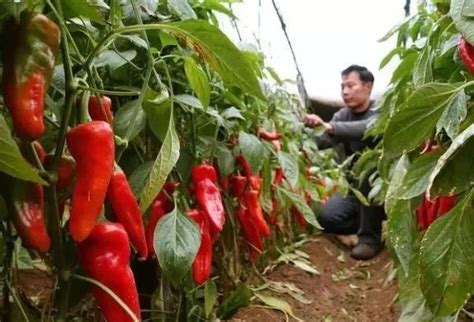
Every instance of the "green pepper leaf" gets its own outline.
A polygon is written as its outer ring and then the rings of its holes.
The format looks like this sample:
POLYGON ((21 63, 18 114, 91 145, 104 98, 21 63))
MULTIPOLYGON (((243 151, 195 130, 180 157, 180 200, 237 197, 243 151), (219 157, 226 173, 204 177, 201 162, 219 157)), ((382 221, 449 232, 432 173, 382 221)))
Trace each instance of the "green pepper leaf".
POLYGON ((239 308, 244 307, 249 305, 252 295, 252 291, 243 284, 240 284, 230 295, 228 298, 226 298, 219 308, 218 312, 218 316, 224 319, 229 317, 236 312, 239 308))
POLYGON ((209 106, 210 96, 210 90, 209 81, 207 76, 200 66, 198 66, 192 58, 186 58, 184 63, 185 73, 188 80, 192 89, 196 94, 205 109, 209 106))
POLYGON ((279 187, 278 186, 277 191, 280 191, 290 199, 294 205, 303 215, 306 221, 312 225, 313 226, 321 230, 323 230, 323 228, 322 228, 317 220, 315 215, 311 208, 306 204, 306 202, 302 196, 298 194, 289 191, 283 188, 279 187))
POLYGON ((180 154, 180 145, 174 122, 173 110, 172 105, 169 110, 168 123, 168 127, 161 148, 155 161, 149 177, 145 186, 143 189, 140 205, 141 211, 144 213, 161 189, 170 173, 178 161, 180 154))
POLYGON ((470 190, 457 204, 453 209, 433 223, 425 234, 421 243, 420 254, 420 263, 421 289, 432 312, 437 315, 442 316, 451 314, 462 307, 471 296, 474 285, 474 276, 471 271, 474 266, 474 233, 473 200, 474 190, 470 190))
POLYGON ((265 148, 261 141, 254 135, 244 132, 240 132, 239 137, 239 143, 241 151, 243 155, 250 165, 253 173, 257 173, 261 167, 265 156, 265 148))
POLYGON ((46 185, 48 184, 39 176, 39 172, 29 163, 23 158, 17 145, 10 133, 10 130, 5 120, 1 114, 0 117, 0 171, 4 172, 16 178, 46 185))
POLYGON ((184 39, 187 45, 196 52, 216 71, 220 74, 224 81, 228 83, 239 87, 248 93, 261 99, 265 100, 253 67, 238 48, 231 42, 225 34, 216 27, 203 20, 189 20, 185 21, 160 25, 160 27, 178 37, 184 39))
POLYGON ((196 224, 189 218, 180 212, 176 208, 160 219, 155 230, 153 243, 159 262, 164 274, 174 285, 179 285, 183 280, 190 269, 199 248, 201 241, 201 236, 200 231, 196 224))
POLYGON ((278 159, 284 174, 289 183, 292 187, 295 187, 298 183, 299 171, 298 162, 291 154, 281 151, 278 154, 278 159))

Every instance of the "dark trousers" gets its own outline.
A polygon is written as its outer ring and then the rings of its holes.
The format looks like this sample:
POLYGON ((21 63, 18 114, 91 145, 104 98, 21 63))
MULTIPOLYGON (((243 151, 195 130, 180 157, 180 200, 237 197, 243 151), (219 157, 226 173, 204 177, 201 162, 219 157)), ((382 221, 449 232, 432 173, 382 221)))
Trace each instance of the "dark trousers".
MULTIPOLYGON (((336 193, 321 207, 318 219, 325 232, 339 234, 357 234, 359 239, 359 243, 380 244, 381 240, 382 221, 386 218, 383 206, 374 206, 366 207, 353 195, 349 194, 345 197, 338 193, 336 193)), ((367 196, 369 189, 368 183, 364 183, 361 189, 362 193, 367 196)))

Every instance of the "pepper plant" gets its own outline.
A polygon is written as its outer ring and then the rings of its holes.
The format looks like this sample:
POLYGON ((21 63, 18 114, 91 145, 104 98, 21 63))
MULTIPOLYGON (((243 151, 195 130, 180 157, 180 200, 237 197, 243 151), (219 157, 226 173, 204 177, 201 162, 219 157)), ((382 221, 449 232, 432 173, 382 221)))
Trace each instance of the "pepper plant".
POLYGON ((388 219, 387 237, 398 264, 398 274, 400 289, 399 299, 402 306, 401 321, 456 321, 466 301, 470 299, 474 286, 473 279, 473 200, 472 171, 474 142, 471 137, 474 129, 472 102, 473 84, 472 67, 474 36, 474 24, 471 1, 452 1, 440 0, 423 2, 419 5, 417 14, 407 18, 388 33, 382 40, 397 37, 396 47, 381 61, 381 68, 396 56, 400 61, 392 76, 389 88, 381 100, 382 116, 374 126, 368 131, 368 135, 383 135, 383 140, 377 149, 366 151, 359 159, 355 169, 361 177, 375 168, 378 171, 372 177, 373 189, 370 197, 373 202, 384 203, 388 219))
POLYGON ((193 320, 230 316, 237 308, 248 304, 252 296, 250 278, 255 270, 262 270, 290 244, 319 225, 315 216, 320 200, 336 189, 347 190, 347 185, 330 152, 320 153, 312 141, 314 133, 304 131, 300 121, 302 107, 297 97, 286 90, 286 85, 266 63, 263 54, 256 51, 239 49, 219 30, 216 12, 235 19, 225 0, 168 1, 132 0, 89 1, 32 0, 1 3, 2 99, 0 109, 0 135, 1 229, 3 240, 3 319, 62 321, 80 317, 91 320, 102 316, 111 321, 162 320, 174 319, 193 320), (38 304, 20 293, 16 277, 22 267, 40 267, 52 281, 52 288, 38 304))

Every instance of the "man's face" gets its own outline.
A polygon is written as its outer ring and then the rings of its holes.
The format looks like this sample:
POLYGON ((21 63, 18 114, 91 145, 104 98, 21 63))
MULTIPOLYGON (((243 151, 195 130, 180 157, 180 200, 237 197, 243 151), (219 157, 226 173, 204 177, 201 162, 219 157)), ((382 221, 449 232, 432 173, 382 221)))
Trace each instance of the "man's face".
POLYGON ((359 107, 365 103, 370 100, 370 96, 372 85, 370 82, 365 82, 361 81, 357 72, 353 72, 342 76, 341 91, 341 95, 346 106, 350 108, 355 108, 359 107))

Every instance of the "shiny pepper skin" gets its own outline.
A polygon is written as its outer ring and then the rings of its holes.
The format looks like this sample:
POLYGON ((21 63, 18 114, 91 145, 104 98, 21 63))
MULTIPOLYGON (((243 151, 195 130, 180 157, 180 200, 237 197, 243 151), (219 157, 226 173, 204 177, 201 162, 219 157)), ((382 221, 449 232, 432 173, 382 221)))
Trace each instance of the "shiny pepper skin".
POLYGON ((121 169, 117 168, 114 172, 110 181, 107 192, 107 198, 111 205, 116 218, 124 227, 130 239, 132 244, 137 250, 143 260, 148 256, 148 250, 145 235, 145 231, 141 212, 137 201, 133 193, 125 175, 121 169))
POLYGON ((268 225, 263 216, 263 214, 258 198, 258 190, 249 190, 244 193, 244 203, 247 209, 248 214, 252 222, 257 228, 261 235, 267 237, 271 236, 271 231, 268 225))
POLYGON ((235 212, 235 215, 243 231, 246 242, 249 244, 249 255, 251 261, 255 262, 257 258, 261 251, 263 251, 264 247, 260 234, 256 226, 253 222, 248 213, 247 209, 241 205, 239 205, 235 212))
POLYGON ((97 97, 93 95, 89 99, 88 110, 90 115, 93 120, 105 121, 112 125, 113 119, 112 104, 111 99, 107 96, 100 96, 100 100, 97 100, 97 97), (102 105, 103 113, 101 107, 102 105))
MULTIPOLYGON (((79 261, 86 274, 90 277, 98 281, 106 286, 128 306, 138 319, 140 319, 140 308, 138 294, 133 273, 129 265, 130 250, 129 239, 125 230, 121 224, 109 223, 100 223, 95 226, 92 231, 86 239, 78 244, 79 261)), ((119 321, 124 322, 133 320, 121 306, 109 295, 97 286, 92 286, 92 292, 98 305, 107 321, 119 321)))
POLYGON ((196 284, 200 285, 204 283, 209 279, 212 269, 212 258, 213 254, 212 241, 209 223, 208 219, 205 213, 197 209, 191 209, 186 212, 187 215, 195 221, 199 228, 201 233, 201 243, 195 258, 192 265, 192 272, 193 278, 196 284))
POLYGON ((200 208, 205 212, 209 219, 210 225, 214 236, 222 231, 225 221, 225 214, 221 194, 218 187, 216 185, 217 179, 217 175, 215 170, 212 166, 203 164, 193 167, 192 172, 192 176, 196 200, 200 208))
POLYGON ((15 179, 11 185, 10 189, 12 202, 13 206, 12 211, 13 216, 12 220, 15 227, 25 246, 32 248, 40 252, 46 252, 50 249, 51 241, 47 231, 44 216, 44 190, 42 185, 15 179))
POLYGON ((45 127, 43 119, 44 99, 55 63, 55 57, 59 49, 60 33, 58 26, 43 14, 26 12, 21 15, 19 24, 13 21, 7 22, 5 26, 3 65, 3 95, 6 105, 12 116, 15 133, 23 140, 32 141, 43 135, 45 127))
POLYGON ((461 37, 458 47, 459 56, 460 56, 464 64, 471 74, 474 74, 474 47, 463 37, 461 37))
POLYGON ((69 223, 69 228, 72 238, 76 241, 81 241, 85 239, 93 229, 95 225, 105 199, 107 190, 113 171, 115 154, 114 135, 110 126, 107 122, 101 121, 94 121, 82 124, 68 131, 66 136, 68 147, 72 155, 76 162, 77 175, 72 194, 72 205, 69 223))

